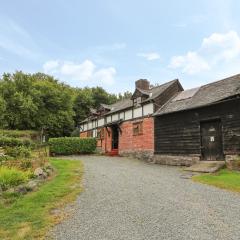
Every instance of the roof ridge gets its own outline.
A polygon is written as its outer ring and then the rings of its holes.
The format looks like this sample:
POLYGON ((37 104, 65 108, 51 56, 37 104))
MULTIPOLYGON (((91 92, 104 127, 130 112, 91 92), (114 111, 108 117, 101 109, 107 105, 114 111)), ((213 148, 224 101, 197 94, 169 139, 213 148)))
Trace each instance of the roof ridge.
POLYGON ((157 86, 154 86, 148 90, 151 90, 155 88, 161 87, 168 84, 172 82, 179 81, 179 79, 177 78, 175 79, 174 79, 164 83, 157 86))

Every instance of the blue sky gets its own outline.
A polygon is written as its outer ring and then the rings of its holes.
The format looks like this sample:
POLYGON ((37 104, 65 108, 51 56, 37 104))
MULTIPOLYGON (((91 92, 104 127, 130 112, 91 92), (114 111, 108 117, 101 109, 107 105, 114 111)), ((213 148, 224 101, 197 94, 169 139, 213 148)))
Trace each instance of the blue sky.
POLYGON ((161 83, 177 78, 182 82, 185 89, 197 86, 235 74, 240 72, 240 1, 216 0, 187 1, 135 0, 92 0, 86 1, 68 0, 9 0, 1 2, 0 15, 0 73, 21 70, 25 72, 45 72, 73 86, 102 86, 109 91, 116 93, 134 89, 134 80, 141 78, 148 78, 152 84, 161 83))

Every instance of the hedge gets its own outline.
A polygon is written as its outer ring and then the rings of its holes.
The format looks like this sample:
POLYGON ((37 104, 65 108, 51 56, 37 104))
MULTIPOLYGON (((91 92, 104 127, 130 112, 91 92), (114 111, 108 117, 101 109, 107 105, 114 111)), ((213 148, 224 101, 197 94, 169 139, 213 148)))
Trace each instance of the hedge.
POLYGON ((50 138, 49 140, 50 150, 50 154, 52 155, 56 154, 57 155, 63 155, 80 154, 93 153, 96 149, 96 143, 97 143, 95 138, 89 138, 69 137, 62 137, 60 138, 50 138))
POLYGON ((0 136, 0 147, 7 147, 24 146, 29 147, 33 145, 32 141, 28 139, 22 139, 11 137, 0 136))

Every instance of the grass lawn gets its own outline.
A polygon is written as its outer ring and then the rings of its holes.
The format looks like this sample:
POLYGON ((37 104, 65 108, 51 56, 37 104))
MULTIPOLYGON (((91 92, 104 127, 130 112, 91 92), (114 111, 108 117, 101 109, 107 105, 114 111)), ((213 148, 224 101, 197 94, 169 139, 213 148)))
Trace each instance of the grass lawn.
POLYGON ((195 176, 194 175, 193 180, 198 182, 215 186, 221 188, 237 192, 240 192, 240 172, 227 170, 228 169, 223 169, 218 172, 219 173, 211 174, 206 174, 195 176))
POLYGON ((81 181, 83 170, 83 166, 80 161, 57 159, 51 158, 50 161, 52 165, 56 170, 57 174, 49 181, 43 185, 35 192, 30 193, 22 197, 16 199, 14 203, 7 207, 2 205, 0 207, 0 239, 43 239, 46 233, 50 228, 52 226, 60 221, 63 217, 63 213, 57 215, 52 213, 54 209, 61 208, 65 204, 74 200, 81 191, 80 181, 81 181))

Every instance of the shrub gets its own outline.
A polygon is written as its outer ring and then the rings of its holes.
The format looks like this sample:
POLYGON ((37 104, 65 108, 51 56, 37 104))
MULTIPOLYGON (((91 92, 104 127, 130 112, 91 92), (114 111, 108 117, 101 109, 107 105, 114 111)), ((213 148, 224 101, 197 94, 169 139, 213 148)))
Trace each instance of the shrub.
POLYGON ((21 146, 17 146, 15 147, 9 147, 5 148, 5 154, 12 157, 17 158, 29 158, 31 155, 31 149, 29 147, 21 146))
POLYGON ((16 168, 10 168, 3 166, 1 167, 0 168, 0 186, 2 189, 3 190, 7 190, 7 189, 18 185, 27 181, 30 176, 30 174, 29 172, 25 172, 21 171, 16 168))
POLYGON ((5 155, 0 155, 0 165, 4 164, 5 162, 13 160, 15 158, 5 155))
POLYGON ((31 147, 29 146, 34 146, 33 142, 29 139, 21 139, 12 137, 8 137, 2 136, 0 138, 0 147, 4 147, 9 146, 9 147, 22 146, 31 147))
POLYGON ((39 138, 40 134, 39 132, 32 130, 5 130, 1 129, 0 131, 0 135, 7 136, 5 137, 21 138, 27 138, 32 139, 34 140, 39 138))
POLYGON ((82 139, 78 137, 63 137, 61 138, 51 138, 49 139, 50 151, 51 154, 63 155, 80 154, 89 153, 93 153, 96 149, 96 139, 94 138, 86 138, 82 139))

